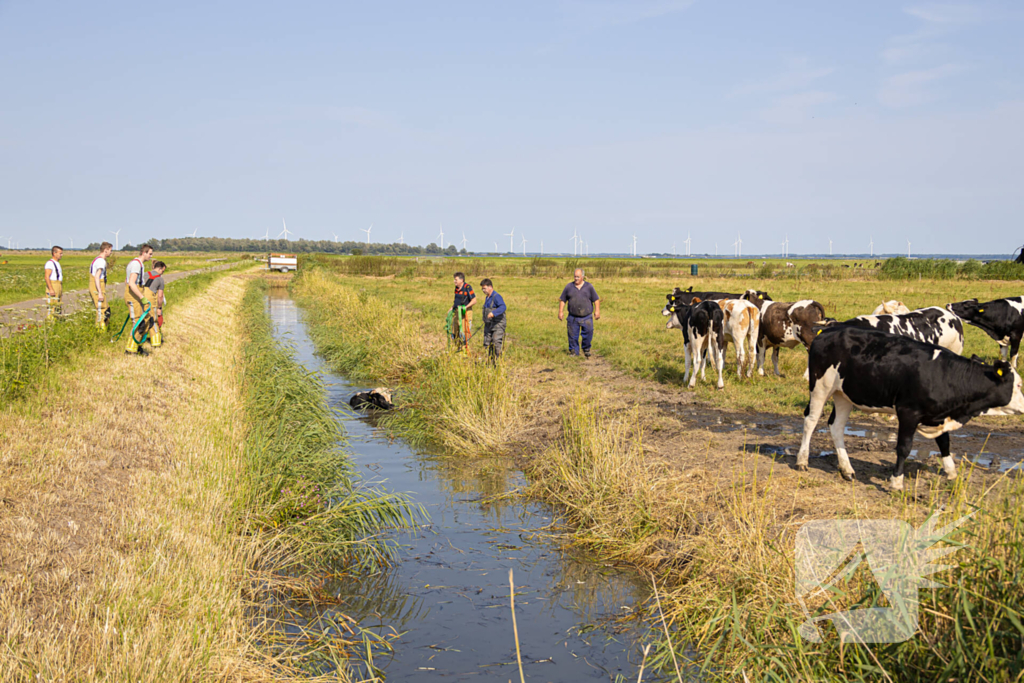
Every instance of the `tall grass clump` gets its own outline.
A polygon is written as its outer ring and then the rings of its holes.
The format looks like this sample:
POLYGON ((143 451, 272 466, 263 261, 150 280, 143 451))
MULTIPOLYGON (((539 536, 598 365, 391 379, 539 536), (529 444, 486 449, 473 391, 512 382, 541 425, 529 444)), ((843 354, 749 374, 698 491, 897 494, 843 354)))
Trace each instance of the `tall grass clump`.
POLYGON ((246 506, 260 528, 273 531, 291 569, 356 566, 369 568, 390 560, 392 546, 380 535, 385 530, 413 525, 419 513, 405 496, 361 485, 345 451, 343 430, 325 401, 322 382, 295 361, 290 350, 274 341, 271 322, 264 308, 265 285, 255 281, 244 296, 242 313, 247 334, 243 348, 244 404, 245 408, 248 497, 246 506))
POLYGON ((470 361, 463 355, 444 351, 423 360, 418 369, 415 382, 405 389, 408 400, 402 404, 402 410, 384 416, 381 425, 392 430, 417 447, 440 446, 447 452, 460 453, 499 450, 522 428, 524 421, 522 389, 513 372, 504 364, 492 365, 470 361))
POLYGON ((884 260, 878 276, 882 280, 932 279, 939 280, 964 279, 991 280, 1017 280, 1024 279, 1024 265, 1011 261, 991 261, 985 264, 973 259, 962 262, 958 262, 948 259, 908 259, 903 256, 884 260))
POLYGON ((532 460, 527 472, 532 481, 531 494, 559 504, 565 509, 568 520, 575 526, 577 539, 586 544, 611 548, 624 543, 628 546, 641 543, 659 530, 655 510, 659 505, 650 486, 655 474, 654 469, 644 458, 640 419, 636 408, 613 414, 601 411, 596 400, 583 400, 569 405, 563 410, 561 432, 556 442, 541 456, 532 460))
POLYGON ((295 282, 294 291, 305 312, 305 319, 316 348, 333 369, 351 378, 371 382, 397 382, 399 410, 385 416, 380 423, 418 447, 439 446, 451 452, 463 453, 500 448, 525 423, 524 396, 514 370, 503 363, 492 366, 479 357, 470 358, 445 347, 440 326, 431 324, 422 313, 405 308, 401 303, 353 290, 334 280, 322 269, 307 269, 295 282))

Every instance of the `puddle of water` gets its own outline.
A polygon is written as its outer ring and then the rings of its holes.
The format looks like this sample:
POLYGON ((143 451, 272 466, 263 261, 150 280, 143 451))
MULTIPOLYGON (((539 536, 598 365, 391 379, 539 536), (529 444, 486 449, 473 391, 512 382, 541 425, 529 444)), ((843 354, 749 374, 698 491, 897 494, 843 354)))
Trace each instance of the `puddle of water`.
MULTIPOLYGON (((539 680, 566 681, 635 678, 641 658, 640 647, 658 637, 637 620, 612 621, 638 612, 648 595, 647 583, 633 573, 600 564, 570 550, 544 530, 554 518, 551 508, 512 496, 493 499, 525 483, 507 458, 460 458, 415 453, 399 441, 390 441, 365 417, 342 415, 354 461, 368 480, 384 481, 387 488, 407 493, 431 515, 429 528, 397 537, 401 545, 399 564, 377 575, 349 577, 330 582, 325 588, 342 601, 338 610, 379 634, 399 632, 392 658, 374 660, 390 681, 422 681, 427 674, 453 680, 509 680, 518 677, 509 602, 508 569, 514 568, 518 630, 526 675, 539 680)), ((276 335, 294 345, 301 364, 322 374, 331 406, 342 407, 359 388, 328 371, 316 356, 294 303, 283 294, 268 301, 276 335)), ((324 613, 303 615, 312 623, 324 613)))

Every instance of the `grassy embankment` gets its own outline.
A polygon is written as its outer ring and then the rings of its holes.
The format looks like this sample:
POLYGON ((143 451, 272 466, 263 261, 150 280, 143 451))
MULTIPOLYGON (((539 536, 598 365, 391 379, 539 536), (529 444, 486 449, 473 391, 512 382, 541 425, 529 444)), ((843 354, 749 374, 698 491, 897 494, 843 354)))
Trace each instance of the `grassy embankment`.
MULTIPOLYGON (((44 297, 43 268, 50 255, 49 251, 31 252, 6 252, 0 259, 0 305, 44 297)), ((204 268, 227 261, 247 260, 246 255, 237 253, 186 253, 164 254, 157 252, 153 260, 160 260, 167 264, 169 273, 204 268)), ((60 263, 64 274, 64 292, 88 288, 88 273, 90 265, 97 254, 78 251, 66 251, 60 263)), ((109 282, 124 282, 124 270, 128 263, 138 253, 115 252, 108 260, 109 282)))
MULTIPOLYGON (((566 277, 546 283, 510 276, 495 283, 509 302, 512 344, 505 371, 521 380, 511 390, 532 407, 523 424, 527 430, 545 409, 562 413, 560 434, 527 465, 536 493, 563 505, 580 541, 656 572, 660 585, 671 588, 662 601, 679 641, 696 647, 707 675, 733 681, 748 673, 752 680, 1014 680, 1024 665, 1020 652, 1024 606, 1018 577, 1024 562, 1024 515, 1014 503, 1024 491, 1021 481, 1001 480, 984 492, 972 483, 969 469, 954 487, 927 481, 918 496, 868 497, 857 487, 811 473, 779 484, 772 472, 762 479, 733 453, 712 455, 713 439, 696 430, 688 438, 707 442, 708 458, 727 457, 734 474, 725 484, 701 469, 679 471, 645 454, 644 443, 650 436, 648 417, 605 388, 574 382, 571 361, 562 357, 562 327, 554 319, 555 299, 566 277), (793 538, 802 520, 825 517, 900 518, 918 525, 940 501, 947 508, 946 522, 975 506, 983 509, 979 523, 971 524, 962 537, 970 546, 953 559, 955 570, 936 577, 951 587, 922 593, 921 631, 911 642, 891 645, 840 645, 833 635, 817 646, 796 636, 804 616, 793 603, 793 538), (542 386, 535 382, 541 367, 554 370, 553 381, 542 386), (557 397, 538 409, 540 394, 557 397)), ((444 414, 450 392, 427 393, 429 357, 435 355, 441 319, 450 299, 448 274, 429 279, 376 279, 310 272, 299 279, 298 292, 334 312, 310 320, 328 359, 343 359, 339 369, 358 368, 370 379, 416 380, 415 410, 444 414)), ((597 282, 606 304, 595 348, 630 375, 669 382, 673 374, 658 373, 678 351, 678 341, 644 330, 664 328, 660 310, 663 294, 676 284, 729 291, 737 280, 647 279, 597 282)), ((914 308, 976 295, 981 299, 1014 293, 1015 284, 949 281, 880 282, 865 279, 839 283, 777 280, 749 283, 782 298, 817 297, 837 318, 870 311, 882 298, 900 298, 914 308)), ((795 413, 807 398, 800 377, 804 355, 783 352, 788 378, 728 384, 725 392, 699 394, 715 404, 795 413)), ((824 612, 885 602, 863 573, 837 589, 824 612)), ((475 390, 476 403, 516 400, 481 383, 475 390)), ((969 332, 968 347, 994 357, 994 343, 969 332)), ((443 437, 446 420, 438 418, 425 432, 443 437)), ((506 449, 522 448, 521 434, 514 432, 506 449)), ((659 662, 666 663, 668 654, 663 643, 659 662)), ((392 419, 402 426, 402 411, 392 419)))
POLYGON ((1 679, 8 680, 287 680, 307 677, 304 668, 344 659, 348 643, 339 636, 315 638, 312 645, 282 638, 265 601, 266 591, 280 585, 295 598, 315 591, 315 573, 362 562, 374 564, 387 554, 386 547, 371 539, 381 526, 409 519, 402 500, 378 500, 350 479, 337 444, 338 429, 314 381, 270 340, 260 292, 251 292, 240 309, 246 281, 218 274, 216 291, 193 280, 194 295, 183 297, 184 281, 173 283, 175 311, 168 315, 166 344, 149 358, 129 357, 107 343, 66 356, 59 368, 46 369, 46 384, 6 404, 0 415, 0 586, 1 679), (277 574, 280 567, 293 568, 289 579, 277 574))

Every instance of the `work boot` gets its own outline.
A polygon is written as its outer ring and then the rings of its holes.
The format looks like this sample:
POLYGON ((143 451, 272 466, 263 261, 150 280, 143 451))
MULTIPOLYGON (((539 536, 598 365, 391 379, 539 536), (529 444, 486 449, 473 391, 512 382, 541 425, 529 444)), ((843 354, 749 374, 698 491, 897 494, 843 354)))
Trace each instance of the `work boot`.
POLYGON ((125 348, 125 352, 129 354, 134 354, 138 352, 140 347, 129 330, 128 340, 125 348))
POLYGON ((591 357, 591 353, 589 350, 585 350, 584 353, 585 358, 588 359, 591 357))

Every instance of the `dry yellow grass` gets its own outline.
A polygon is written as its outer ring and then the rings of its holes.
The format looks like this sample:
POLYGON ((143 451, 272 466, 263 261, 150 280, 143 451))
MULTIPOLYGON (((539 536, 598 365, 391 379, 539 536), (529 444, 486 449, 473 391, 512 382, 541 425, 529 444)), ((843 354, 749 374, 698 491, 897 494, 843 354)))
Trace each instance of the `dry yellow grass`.
POLYGON ((120 344, 67 368, 63 388, 0 412, 0 500, 0 680, 269 680, 281 662, 269 662, 258 652, 245 601, 258 541, 236 533, 244 432, 235 364, 239 349, 239 323, 234 313, 245 289, 243 280, 227 276, 180 308, 165 326, 166 344, 148 358, 124 356, 120 344))

